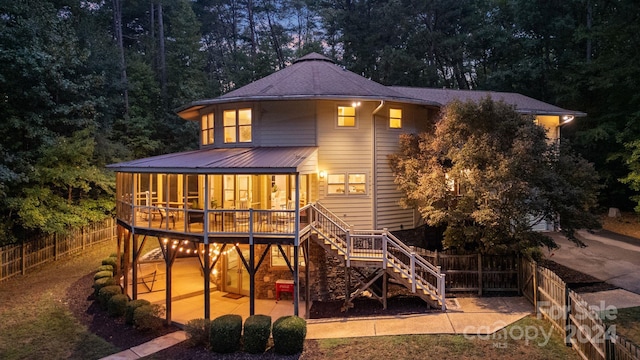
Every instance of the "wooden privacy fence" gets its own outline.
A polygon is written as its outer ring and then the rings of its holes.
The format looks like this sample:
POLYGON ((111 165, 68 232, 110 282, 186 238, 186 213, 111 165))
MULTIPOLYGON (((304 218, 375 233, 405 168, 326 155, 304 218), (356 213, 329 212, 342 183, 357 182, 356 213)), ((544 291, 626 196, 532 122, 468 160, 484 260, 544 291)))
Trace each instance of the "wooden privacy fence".
POLYGON ((480 296, 485 292, 519 292, 518 279, 518 256, 508 256, 473 254, 453 254, 445 252, 431 251, 419 248, 411 247, 414 251, 436 266, 440 266, 442 273, 446 274, 445 286, 447 292, 477 292, 480 296))
POLYGON ((550 270, 537 265, 535 262, 522 258, 520 262, 519 282, 522 294, 535 305, 537 314, 550 321, 565 339, 565 344, 574 348, 583 359, 622 360, 640 360, 640 347, 627 339, 615 333, 615 327, 609 327, 602 321, 601 317, 609 316, 606 308, 601 310, 600 314, 593 310, 581 296, 568 288, 566 283, 550 270))
POLYGON ((115 241, 116 237, 116 222, 112 217, 104 221, 93 224, 74 231, 64 236, 56 235, 51 235, 20 244, 10 245, 0 247, 0 282, 19 274, 25 274, 29 269, 48 262, 53 261, 65 256, 79 253, 88 247, 108 241, 115 241))

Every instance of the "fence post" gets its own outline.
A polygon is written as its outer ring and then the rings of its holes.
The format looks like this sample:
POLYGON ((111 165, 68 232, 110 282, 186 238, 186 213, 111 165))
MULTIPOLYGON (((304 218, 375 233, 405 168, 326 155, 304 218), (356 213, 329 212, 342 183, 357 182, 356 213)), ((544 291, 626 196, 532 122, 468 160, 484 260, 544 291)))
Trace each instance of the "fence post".
POLYGON ((415 266, 415 262, 416 256, 415 252, 411 252, 410 264, 411 274, 412 288, 412 292, 415 293, 416 291, 416 283, 415 266))
POLYGON ((81 227, 82 246, 82 250, 85 250, 86 245, 85 236, 85 226, 81 227))
POLYGON ((54 260, 57 261, 58 259, 58 237, 56 233, 53 234, 54 242, 53 248, 54 256, 54 260))
POLYGON ((536 315, 539 315, 539 311, 537 301, 538 303, 538 299, 537 278, 537 263, 531 260, 530 265, 532 267, 533 281, 532 285, 533 289, 532 290, 533 303, 536 313, 536 315))
POLYGON ((25 240, 23 239, 21 243, 21 267, 22 275, 25 275, 26 273, 26 257, 25 240))
POLYGON ((571 311, 571 305, 570 290, 567 284, 565 282, 564 297, 564 307, 565 307, 564 311, 565 321, 565 346, 571 347, 571 321, 570 317, 571 311))
MULTIPOLYGON (((605 349, 605 360, 615 360, 616 358, 615 348, 615 344, 612 340, 612 335, 610 332, 610 328, 607 328, 604 333, 605 349)), ((613 336, 615 337, 615 333, 613 336)))
POLYGON ((483 282, 482 263, 482 256, 480 252, 478 254, 478 295, 481 296, 482 296, 483 292, 483 282))

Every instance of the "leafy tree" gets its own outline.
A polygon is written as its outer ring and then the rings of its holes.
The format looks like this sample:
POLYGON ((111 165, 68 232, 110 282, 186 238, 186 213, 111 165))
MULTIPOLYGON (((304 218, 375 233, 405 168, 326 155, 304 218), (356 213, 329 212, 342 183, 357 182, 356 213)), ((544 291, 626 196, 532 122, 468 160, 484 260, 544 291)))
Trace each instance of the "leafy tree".
POLYGON ((559 221, 560 229, 575 241, 574 229, 598 227, 597 218, 589 212, 596 204, 597 177, 592 166, 565 146, 558 150, 558 145, 546 138, 545 130, 534 123, 532 118, 518 114, 511 106, 487 98, 477 103, 454 102, 445 107, 433 130, 416 135, 402 135, 400 152, 390 157, 390 163, 395 175, 395 182, 404 193, 403 204, 416 206, 428 224, 432 226, 445 225, 444 243, 445 247, 496 253, 511 251, 525 252, 541 245, 553 247, 555 243, 547 236, 531 229, 538 221, 559 221))

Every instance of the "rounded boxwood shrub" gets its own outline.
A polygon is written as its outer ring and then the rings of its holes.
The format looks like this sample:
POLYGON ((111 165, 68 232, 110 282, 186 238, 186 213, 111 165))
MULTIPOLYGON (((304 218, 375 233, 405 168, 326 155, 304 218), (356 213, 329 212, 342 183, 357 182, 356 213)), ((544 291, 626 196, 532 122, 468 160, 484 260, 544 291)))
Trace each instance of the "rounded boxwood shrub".
POLYGON ((164 310, 161 306, 153 304, 155 305, 143 305, 138 307, 134 310, 133 321, 134 325, 138 330, 143 331, 156 331, 163 327, 163 321, 162 317, 164 314, 164 310))
POLYGON ((218 353, 231 353, 239 350, 242 330, 242 318, 240 315, 232 314, 223 315, 213 320, 210 325, 210 342, 211 350, 218 353))
POLYGON ((116 280, 112 277, 107 277, 103 278, 100 278, 94 281, 94 286, 93 284, 94 291, 94 295, 97 300, 99 292, 103 287, 107 286, 114 285, 116 284, 116 280))
POLYGON ((129 301, 128 296, 124 294, 116 294, 111 297, 108 301, 107 308, 109 315, 113 317, 119 317, 125 314, 127 302, 129 301))
POLYGON ((280 354, 291 355, 299 353, 303 350, 307 327, 305 320, 297 316, 283 316, 275 321, 273 325, 273 336, 275 352, 280 354))
POLYGON ((110 271, 113 275, 114 269, 114 267, 110 265, 102 265, 97 268, 97 272, 108 271, 110 271))
POLYGON ((253 315, 248 317, 244 324, 244 351, 253 354, 263 353, 266 349, 267 344, 271 331, 271 317, 266 315, 253 315))
POLYGON ((98 271, 94 276, 94 280, 101 279, 99 278, 111 277, 113 276, 113 272, 111 271, 98 271))
POLYGON ((120 286, 118 285, 111 285, 103 287, 99 290, 98 296, 98 300, 100 304, 103 309, 107 309, 108 307, 108 303, 111 297, 115 295, 122 294, 122 290, 120 286))
POLYGON ((194 346, 202 346, 206 347, 209 343, 210 325, 211 321, 208 319, 198 318, 200 319, 193 319, 188 321, 184 328, 187 335, 187 341, 189 345, 194 346))
POLYGON ((101 261, 101 265, 111 265, 114 270, 116 267, 117 262, 117 258, 109 257, 106 258, 101 261))
POLYGON ((142 299, 138 299, 136 300, 132 300, 127 303, 125 313, 125 323, 131 325, 135 324, 134 323, 134 313, 137 308, 144 305, 151 305, 149 301, 142 299))

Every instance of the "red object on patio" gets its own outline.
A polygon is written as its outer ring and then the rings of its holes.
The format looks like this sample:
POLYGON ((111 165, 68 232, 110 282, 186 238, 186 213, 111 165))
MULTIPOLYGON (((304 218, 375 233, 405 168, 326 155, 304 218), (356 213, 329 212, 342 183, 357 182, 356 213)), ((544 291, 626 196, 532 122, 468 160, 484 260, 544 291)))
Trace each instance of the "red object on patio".
POLYGON ((276 302, 279 301, 281 292, 291 293, 292 298, 293 297, 294 287, 294 281, 292 280, 277 280, 276 283, 276 302))

